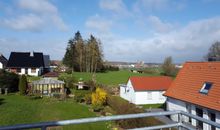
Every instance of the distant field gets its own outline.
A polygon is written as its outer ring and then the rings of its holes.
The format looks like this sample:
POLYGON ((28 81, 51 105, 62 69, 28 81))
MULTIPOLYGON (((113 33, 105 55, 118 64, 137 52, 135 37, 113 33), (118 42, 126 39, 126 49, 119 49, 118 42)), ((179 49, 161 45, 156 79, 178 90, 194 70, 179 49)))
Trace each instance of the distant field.
MULTIPOLYGON (((48 98, 32 100, 30 98, 18 95, 12 94, 5 96, 4 95, 0 96, 0 126, 4 126, 9 125, 25 123, 33 123, 45 121, 52 121, 59 120, 74 119, 88 117, 96 117, 95 113, 89 111, 87 106, 75 103, 73 100, 61 101, 52 98, 48 98)), ((73 130, 71 129, 80 130, 91 130, 89 129, 98 130, 103 130, 107 129, 107 124, 104 122, 101 122, 97 123, 90 123, 78 125, 69 125, 62 128, 66 130, 66 129, 73 130)))
MULTIPOLYGON (((154 73, 143 73, 141 74, 137 73, 133 73, 128 70, 112 71, 104 73, 96 73, 96 79, 98 83, 100 83, 108 85, 116 85, 124 83, 126 83, 129 77, 132 76, 156 76, 160 75, 160 70, 155 68, 154 73)), ((74 72, 73 75, 78 81, 81 78, 83 78, 84 81, 87 81, 92 79, 92 75, 91 73, 81 72, 74 72)))

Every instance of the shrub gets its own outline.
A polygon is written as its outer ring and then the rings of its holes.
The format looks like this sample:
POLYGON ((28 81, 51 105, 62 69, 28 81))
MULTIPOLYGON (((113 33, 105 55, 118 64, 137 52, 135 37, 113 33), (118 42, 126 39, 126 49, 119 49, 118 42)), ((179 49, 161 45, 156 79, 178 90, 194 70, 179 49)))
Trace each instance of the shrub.
POLYGON ((92 93, 92 105, 95 111, 96 110, 104 108, 103 107, 103 105, 105 105, 106 104, 107 94, 105 90, 100 88, 97 88, 95 92, 92 93))
POLYGON ((72 75, 67 74, 63 74, 59 76, 58 79, 64 81, 66 86, 66 87, 72 89, 70 88, 74 88, 75 85, 73 84, 77 81, 76 80, 72 75))
POLYGON ((5 71, 6 70, 0 70, 0 88, 5 89, 3 88, 8 88, 8 92, 14 92, 18 91, 18 87, 19 77, 17 74, 5 71))
POLYGON ((77 102, 84 102, 85 100, 85 95, 92 93, 90 92, 92 91, 84 90, 74 90, 76 89, 73 90, 74 96, 74 100, 77 102))
POLYGON ((58 99, 61 98, 61 94, 59 93, 52 93, 52 96, 58 99))
POLYGON ((74 95, 74 99, 76 102, 80 102, 81 103, 85 101, 84 99, 84 95, 79 93, 78 93, 74 95))
MULTIPOLYGON (((136 107, 134 104, 131 104, 128 102, 119 97, 115 96, 108 96, 107 100, 107 104, 114 110, 116 114, 131 114, 140 113, 144 112, 144 110, 136 107)), ((135 118, 137 119, 133 119, 121 120, 115 122, 122 128, 127 129, 142 127, 150 125, 157 125, 162 123, 153 118, 135 118)))
POLYGON ((27 80, 25 75, 21 75, 23 76, 20 76, 19 83, 19 91, 21 95, 26 95, 27 85, 27 80))
POLYGON ((89 88, 93 93, 96 89, 96 83, 94 81, 90 80, 84 83, 89 86, 89 88))
POLYGON ((86 104, 91 104, 92 100, 91 102, 91 94, 86 94, 84 98, 86 104))

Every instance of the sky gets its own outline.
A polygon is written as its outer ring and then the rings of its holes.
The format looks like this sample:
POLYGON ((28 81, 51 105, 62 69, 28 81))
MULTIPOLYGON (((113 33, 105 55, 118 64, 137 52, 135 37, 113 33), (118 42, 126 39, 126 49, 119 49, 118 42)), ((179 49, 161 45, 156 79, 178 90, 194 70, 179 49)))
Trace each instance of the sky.
POLYGON ((51 59, 61 60, 64 55, 68 40, 74 37, 74 34, 79 31, 84 39, 88 39, 91 34, 101 40, 105 60, 112 61, 121 61, 134 62, 141 61, 159 63, 163 62, 165 57, 172 56, 174 63, 182 63, 188 61, 202 61, 207 53, 209 48, 212 44, 220 39, 220 0, 61 0, 0 0, 0 52, 8 58, 11 51, 17 51, 28 52, 32 51, 39 52, 50 55, 51 59))

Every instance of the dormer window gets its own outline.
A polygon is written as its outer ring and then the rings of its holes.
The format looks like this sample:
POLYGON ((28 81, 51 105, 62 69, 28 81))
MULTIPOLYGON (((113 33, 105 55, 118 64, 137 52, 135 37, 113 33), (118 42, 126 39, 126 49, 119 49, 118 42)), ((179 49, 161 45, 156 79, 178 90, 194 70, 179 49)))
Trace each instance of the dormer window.
POLYGON ((205 82, 202 87, 200 91, 200 93, 204 94, 208 94, 208 93, 212 86, 212 83, 210 82, 205 82))

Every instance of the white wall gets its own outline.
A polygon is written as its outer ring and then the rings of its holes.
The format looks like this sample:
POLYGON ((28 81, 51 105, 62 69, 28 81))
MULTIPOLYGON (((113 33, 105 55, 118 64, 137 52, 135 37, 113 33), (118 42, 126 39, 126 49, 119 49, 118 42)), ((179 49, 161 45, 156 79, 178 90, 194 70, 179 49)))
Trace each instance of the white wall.
MULTIPOLYGON (((220 124, 220 112, 219 112, 217 113, 216 114, 216 122, 220 124)), ((220 130, 220 128, 215 129, 218 130, 220 130)))
MULTIPOLYGON (((36 72, 34 73, 31 72, 31 68, 28 68, 28 75, 33 76, 37 76, 41 75, 41 68, 36 68, 36 72)), ((25 74, 25 68, 21 68, 21 73, 19 73, 20 75, 25 74)))
POLYGON ((40 70, 41 69, 37 68, 35 73, 33 73, 31 72, 31 68, 28 68, 28 75, 35 76, 37 76, 41 74, 40 70))
MULTIPOLYGON (((186 112, 187 111, 186 106, 187 105, 183 102, 179 100, 176 100, 171 98, 167 98, 166 104, 167 108, 168 111, 172 111, 177 110, 185 111, 186 112)), ((178 121, 178 115, 172 115, 170 116, 173 121, 178 121)), ((189 119, 186 117, 184 117, 183 120, 186 121, 189 119)))
POLYGON ((166 101, 166 97, 163 96, 163 93, 166 91, 136 91, 135 94, 135 104, 161 104, 165 102, 166 101))
POLYGON ((127 87, 120 87, 120 97, 121 97, 128 101, 132 103, 135 103, 135 92, 132 85, 130 79, 127 84, 127 87))
POLYGON ((129 80, 127 84, 127 87, 120 87, 120 97, 125 98, 123 99, 127 100, 132 103, 137 104, 161 104, 165 102, 166 101, 166 97, 163 96, 164 91, 134 91, 131 81, 129 80), (152 98, 153 99, 149 99, 149 92, 151 92, 152 98))
POLYGON ((0 61, 0 69, 3 69, 3 65, 0 61))
MULTIPOLYGON (((174 99, 172 98, 168 98, 166 102, 167 106, 167 110, 171 111, 175 110, 179 110, 183 111, 188 112, 186 107, 186 103, 179 100, 174 99)), ((210 110, 207 108, 195 106, 195 105, 187 103, 187 104, 191 106, 191 110, 190 113, 194 115, 196 115, 196 109, 197 107, 203 110, 203 117, 204 119, 208 119, 209 120, 208 112, 211 111, 213 113, 215 113, 216 117, 216 122, 219 123, 220 123, 220 112, 218 111, 210 110)), ((211 126, 207 124, 203 123, 203 130, 211 130, 211 126)), ((176 115, 172 115, 171 118, 174 121, 178 121, 178 116, 176 115)), ((189 120, 189 118, 185 116, 182 118, 184 122, 188 122, 189 120)), ((191 124, 194 126, 196 126, 196 120, 194 119, 193 118, 191 124)), ((220 130, 220 129, 217 128, 216 130, 220 130)))

